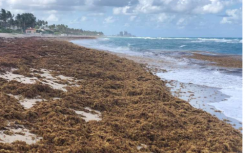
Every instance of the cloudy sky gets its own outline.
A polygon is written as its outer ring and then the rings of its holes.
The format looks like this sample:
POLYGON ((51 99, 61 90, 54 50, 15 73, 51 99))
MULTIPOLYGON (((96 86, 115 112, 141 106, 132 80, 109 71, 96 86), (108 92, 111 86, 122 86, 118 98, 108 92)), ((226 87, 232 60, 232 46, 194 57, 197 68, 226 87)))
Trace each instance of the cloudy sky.
POLYGON ((66 24, 70 27, 88 30, 102 31, 107 35, 113 35, 119 33, 119 31, 126 30, 138 36, 167 37, 227 37, 242 37, 242 0, 0 0, 0 7, 9 10, 15 14, 19 13, 30 12, 34 14, 39 19, 46 20, 51 24, 66 24))

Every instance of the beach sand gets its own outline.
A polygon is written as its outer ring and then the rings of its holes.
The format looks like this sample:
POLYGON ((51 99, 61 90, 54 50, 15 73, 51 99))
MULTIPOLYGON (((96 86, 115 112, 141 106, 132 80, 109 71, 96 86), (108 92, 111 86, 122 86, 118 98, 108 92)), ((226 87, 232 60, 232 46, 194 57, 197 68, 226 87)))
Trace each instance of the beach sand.
POLYGON ((169 82, 163 81, 156 76, 143 64, 139 64, 133 61, 106 52, 80 47, 68 42, 39 38, 24 38, 6 39, 0 39, 0 72, 3 74, 9 72, 13 68, 17 69, 17 73, 22 76, 39 78, 40 80, 33 84, 27 84, 17 80, 9 81, 3 78, 0 78, 1 89, 0 104, 1 109, 0 114, 0 129, 4 132, 9 122, 13 122, 23 125, 33 134, 37 137, 42 139, 33 145, 29 145, 23 142, 18 141, 11 144, 7 143, 0 143, 0 150, 7 152, 107 152, 217 152, 242 152, 242 135, 240 131, 233 128, 231 125, 224 122, 204 111, 193 107, 187 102, 171 95, 171 90, 167 86, 169 82), (77 81, 75 86, 66 81, 60 81, 56 82, 67 86, 65 91, 56 89, 49 85, 41 82, 46 81, 41 77, 42 69, 48 70, 53 77, 58 76, 64 76, 67 78, 75 78, 77 81), (29 109, 25 109, 17 100, 7 94, 20 95, 26 98, 32 98, 39 97, 48 101, 39 102, 29 109), (92 120, 86 120, 88 116, 96 118, 92 120), (37 74, 31 74, 34 68, 37 74))

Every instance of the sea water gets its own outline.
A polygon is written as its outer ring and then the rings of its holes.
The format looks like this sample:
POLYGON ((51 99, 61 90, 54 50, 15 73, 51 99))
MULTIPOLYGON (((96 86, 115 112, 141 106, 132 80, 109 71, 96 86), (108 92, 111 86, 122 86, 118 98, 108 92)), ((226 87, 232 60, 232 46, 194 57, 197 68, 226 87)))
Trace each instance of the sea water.
POLYGON ((87 47, 97 49, 120 53, 132 56, 146 57, 155 58, 153 59, 167 61, 171 64, 163 64, 159 66, 168 71, 164 73, 160 72, 155 74, 164 80, 172 80, 187 84, 190 83, 200 86, 215 88, 224 95, 224 99, 210 102, 209 105, 212 106, 221 111, 227 116, 240 122, 242 122, 242 69, 223 68, 205 65, 200 61, 181 57, 192 53, 188 51, 197 51, 203 54, 217 55, 242 55, 242 38, 170 38, 164 38, 160 37, 156 38, 150 37, 133 37, 129 38, 123 37, 105 37, 92 40, 74 40, 73 43, 87 47))

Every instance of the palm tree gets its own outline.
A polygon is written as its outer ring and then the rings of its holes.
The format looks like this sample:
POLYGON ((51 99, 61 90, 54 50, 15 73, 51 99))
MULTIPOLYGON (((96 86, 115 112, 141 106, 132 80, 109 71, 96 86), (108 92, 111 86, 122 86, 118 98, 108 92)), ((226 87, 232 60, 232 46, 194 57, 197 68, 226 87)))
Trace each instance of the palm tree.
POLYGON ((9 27, 13 25, 14 25, 14 18, 13 20, 14 16, 15 15, 11 15, 13 14, 9 11, 8 10, 6 14, 7 18, 8 25, 9 27))
POLYGON ((0 19, 2 20, 4 24, 3 23, 5 29, 6 27, 7 17, 7 13, 5 9, 1 9, 0 19))
POLYGON ((18 26, 22 28, 22 32, 23 32, 29 27, 35 27, 36 23, 36 18, 33 14, 29 13, 22 13, 24 14, 19 15, 21 14, 17 14, 16 19, 16 20, 18 24, 18 26))

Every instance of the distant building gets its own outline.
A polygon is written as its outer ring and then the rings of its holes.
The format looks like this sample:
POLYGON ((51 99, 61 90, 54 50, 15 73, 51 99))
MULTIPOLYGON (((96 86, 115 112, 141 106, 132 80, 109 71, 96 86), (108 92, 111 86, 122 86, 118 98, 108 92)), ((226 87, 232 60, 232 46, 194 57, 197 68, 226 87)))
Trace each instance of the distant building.
POLYGON ((135 37, 135 36, 131 34, 126 31, 122 32, 122 30, 118 35, 118 36, 123 37, 135 37))
POLYGON ((36 30, 37 33, 44 34, 52 34, 55 32, 52 30, 47 26, 41 26, 40 28, 36 30))
POLYGON ((28 34, 32 34, 36 33, 36 29, 29 27, 31 28, 26 29, 26 33, 28 34))

